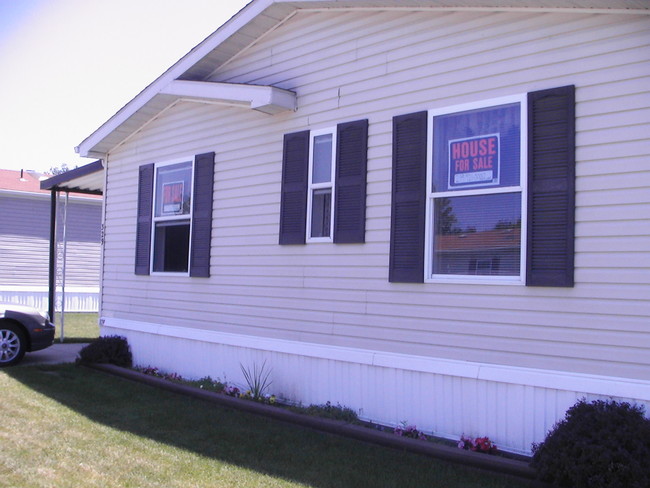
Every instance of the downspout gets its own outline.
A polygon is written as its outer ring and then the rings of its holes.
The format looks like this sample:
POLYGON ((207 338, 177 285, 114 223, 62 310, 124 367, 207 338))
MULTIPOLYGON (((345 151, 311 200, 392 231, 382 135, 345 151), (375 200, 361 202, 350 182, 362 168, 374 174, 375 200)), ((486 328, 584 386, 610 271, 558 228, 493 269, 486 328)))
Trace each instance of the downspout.
POLYGON ((102 212, 101 223, 100 246, 100 265, 99 288, 98 313, 98 319, 100 327, 100 336, 101 334, 101 326, 103 323, 102 316, 103 294, 104 260, 105 241, 106 223, 107 196, 108 164, 108 153, 106 153, 103 158, 104 184, 102 194, 102 212))

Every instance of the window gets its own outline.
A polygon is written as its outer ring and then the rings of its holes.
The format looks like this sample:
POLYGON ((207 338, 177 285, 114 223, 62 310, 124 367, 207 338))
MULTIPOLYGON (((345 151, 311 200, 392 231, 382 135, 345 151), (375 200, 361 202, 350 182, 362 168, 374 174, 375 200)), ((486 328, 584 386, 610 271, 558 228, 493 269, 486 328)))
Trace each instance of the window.
POLYGON ((333 208, 334 202, 333 195, 335 168, 334 150, 336 142, 336 132, 333 129, 329 129, 310 133, 310 150, 308 200, 307 214, 309 219, 307 227, 307 241, 316 242, 331 242, 332 238, 333 219, 334 215, 333 208))
POLYGON ((311 242, 359 243, 365 242, 365 220, 368 120, 360 120, 340 124, 334 129, 296 132, 284 135, 279 243, 284 245, 311 242))
POLYGON ((189 274, 190 276, 209 277, 211 238, 213 181, 214 177, 214 153, 204 153, 188 160, 165 163, 142 165, 139 170, 138 199, 138 217, 136 233, 135 270, 136 275, 147 275, 152 272, 189 274))
POLYGON ((185 161, 178 163, 157 166, 155 176, 155 194, 153 242, 152 271, 157 272, 181 272, 185 274, 188 270, 190 245, 192 178, 193 161, 185 161))
POLYGON ((465 280, 475 276, 522 282, 525 256, 521 251, 526 232, 522 227, 522 216, 526 215, 525 188, 521 185, 525 178, 524 154, 526 141, 523 137, 526 119, 524 99, 519 97, 474 105, 429 112, 429 125, 430 129, 427 162, 428 182, 426 248, 425 260, 426 280, 453 279, 460 277, 465 280))
POLYGON ((393 120, 393 174, 389 278, 391 282, 457 281, 470 282, 480 280, 520 282, 530 286, 573 286, 574 256, 575 140, 575 86, 566 86, 473 105, 396 116, 393 120))

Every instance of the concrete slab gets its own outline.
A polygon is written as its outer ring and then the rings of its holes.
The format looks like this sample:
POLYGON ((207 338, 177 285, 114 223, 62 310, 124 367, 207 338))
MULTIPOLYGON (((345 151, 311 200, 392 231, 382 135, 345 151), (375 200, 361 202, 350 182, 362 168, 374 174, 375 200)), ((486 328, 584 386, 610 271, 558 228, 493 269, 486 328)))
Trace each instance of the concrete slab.
POLYGON ((88 344, 80 343, 56 343, 46 349, 30 353, 26 353, 23 359, 19 364, 19 366, 24 365, 49 364, 72 363, 76 361, 79 351, 88 344))

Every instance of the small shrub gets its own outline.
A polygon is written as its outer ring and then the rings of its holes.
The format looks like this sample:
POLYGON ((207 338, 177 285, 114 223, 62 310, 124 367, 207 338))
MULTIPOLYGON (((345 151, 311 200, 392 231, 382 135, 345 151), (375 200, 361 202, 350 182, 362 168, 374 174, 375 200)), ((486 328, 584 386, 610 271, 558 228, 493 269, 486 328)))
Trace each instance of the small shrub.
POLYGON ((354 423, 358 421, 358 416, 355 411, 348 407, 341 406, 340 404, 332 405, 329 401, 324 404, 319 405, 313 404, 306 407, 299 406, 293 407, 290 409, 296 412, 318 417, 344 421, 350 423, 354 423))
POLYGON ((100 363, 107 363, 116 365, 122 367, 132 367, 132 354, 126 338, 119 336, 105 336, 97 339, 80 350, 78 362, 83 364, 100 363))
POLYGON ((209 376, 195 380, 191 380, 187 382, 191 386, 208 391, 220 393, 224 392, 226 385, 218 379, 214 380, 209 376))
POLYGON ((568 410, 564 419, 556 424, 541 444, 533 444, 533 459, 531 464, 536 470, 541 479, 564 487, 615 488, 650 488, 650 420, 644 417, 644 407, 611 401, 596 401, 588 404, 583 398, 568 410))

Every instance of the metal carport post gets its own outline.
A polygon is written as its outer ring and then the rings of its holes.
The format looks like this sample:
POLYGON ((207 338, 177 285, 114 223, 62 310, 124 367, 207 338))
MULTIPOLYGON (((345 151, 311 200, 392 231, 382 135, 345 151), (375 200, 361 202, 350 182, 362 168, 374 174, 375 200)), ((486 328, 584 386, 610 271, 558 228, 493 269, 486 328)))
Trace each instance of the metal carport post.
POLYGON ((101 159, 91 163, 57 175, 41 182, 41 189, 51 191, 50 229, 48 296, 48 312, 52 321, 54 321, 55 315, 56 273, 57 261, 56 223, 57 219, 57 192, 103 195, 104 182, 103 165, 101 159))

